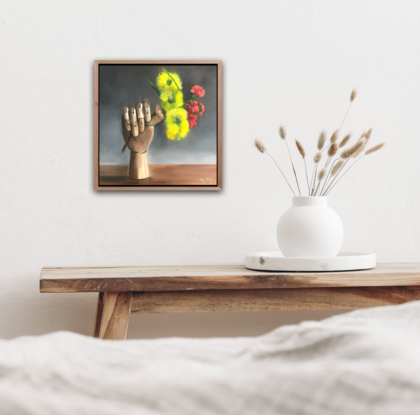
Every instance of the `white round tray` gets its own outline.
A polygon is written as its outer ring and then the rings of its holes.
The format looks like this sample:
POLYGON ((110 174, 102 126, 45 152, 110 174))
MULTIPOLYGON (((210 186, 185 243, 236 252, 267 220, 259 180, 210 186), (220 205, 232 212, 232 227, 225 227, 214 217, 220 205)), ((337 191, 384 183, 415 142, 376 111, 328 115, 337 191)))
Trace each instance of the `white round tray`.
POLYGON ((352 252, 341 252, 335 257, 310 257, 306 258, 292 257, 285 257, 278 251, 273 252, 262 252, 246 255, 246 268, 253 270, 266 271, 303 272, 347 271, 356 270, 370 269, 376 267, 376 256, 374 253, 352 252))

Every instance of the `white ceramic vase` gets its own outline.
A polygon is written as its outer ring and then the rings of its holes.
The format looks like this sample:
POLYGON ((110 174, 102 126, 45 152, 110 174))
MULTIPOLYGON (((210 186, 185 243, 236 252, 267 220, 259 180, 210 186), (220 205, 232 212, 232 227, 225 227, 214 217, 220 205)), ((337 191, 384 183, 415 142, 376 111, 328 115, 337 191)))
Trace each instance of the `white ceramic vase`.
POLYGON ((339 252, 341 248, 343 240, 343 227, 341 219, 335 211, 328 206, 326 197, 298 196, 294 196, 292 202, 292 206, 280 217, 277 228, 277 239, 280 250, 285 257, 335 257, 339 252))

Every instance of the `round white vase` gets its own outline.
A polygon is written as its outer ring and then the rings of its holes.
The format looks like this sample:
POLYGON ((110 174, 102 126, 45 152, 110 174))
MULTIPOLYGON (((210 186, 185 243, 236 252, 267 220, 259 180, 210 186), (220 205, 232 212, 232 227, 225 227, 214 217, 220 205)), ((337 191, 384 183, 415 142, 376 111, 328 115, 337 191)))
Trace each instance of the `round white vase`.
POLYGON ((299 196, 294 196, 292 202, 292 206, 280 217, 277 228, 277 239, 280 250, 285 257, 333 257, 337 255, 341 248, 343 240, 343 225, 341 220, 337 213, 327 205, 327 197, 299 196))

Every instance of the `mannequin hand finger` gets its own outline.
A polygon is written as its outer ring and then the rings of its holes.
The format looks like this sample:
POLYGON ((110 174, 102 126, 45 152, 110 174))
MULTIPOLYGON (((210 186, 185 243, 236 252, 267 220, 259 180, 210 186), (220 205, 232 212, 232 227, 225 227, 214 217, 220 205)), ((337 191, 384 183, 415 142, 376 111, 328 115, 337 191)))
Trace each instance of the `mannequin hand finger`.
POLYGON ((139 128, 140 133, 144 131, 145 127, 145 121, 144 116, 143 105, 140 103, 138 103, 137 106, 137 113, 139 128))
POLYGON ((159 105, 156 105, 155 110, 155 115, 152 117, 151 122, 148 123, 149 126, 153 126, 157 124, 163 120, 164 119, 164 115, 159 105))
POLYGON ((127 131, 131 131, 131 127, 129 115, 129 111, 127 107, 124 107, 123 110, 123 114, 124 124, 127 131))
POLYGON ((145 120, 147 123, 151 121, 151 115, 150 104, 147 98, 143 100, 143 104, 145 115, 145 120))
POLYGON ((134 137, 137 137, 139 134, 139 130, 137 120, 137 116, 135 108, 131 108, 130 111, 130 116, 132 127, 132 133, 134 137))
MULTIPOLYGON (((126 125, 126 121, 124 118, 124 114, 125 113, 121 114, 121 130, 124 141, 127 142, 132 136, 132 132, 127 130, 126 125)), ((130 125, 130 129, 131 131, 131 126, 130 125)), ((128 114, 128 111, 127 112, 128 114)))
POLYGON ((158 119, 162 120, 164 119, 164 115, 159 105, 156 105, 155 108, 155 114, 160 118, 158 119))

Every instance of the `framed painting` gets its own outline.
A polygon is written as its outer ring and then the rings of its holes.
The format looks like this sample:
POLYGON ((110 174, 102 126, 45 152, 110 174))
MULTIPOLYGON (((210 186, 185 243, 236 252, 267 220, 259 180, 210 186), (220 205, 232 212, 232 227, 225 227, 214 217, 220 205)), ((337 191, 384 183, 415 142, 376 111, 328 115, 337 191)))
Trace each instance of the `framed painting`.
POLYGON ((94 190, 222 190, 222 61, 120 61, 98 60, 94 66, 94 190))

